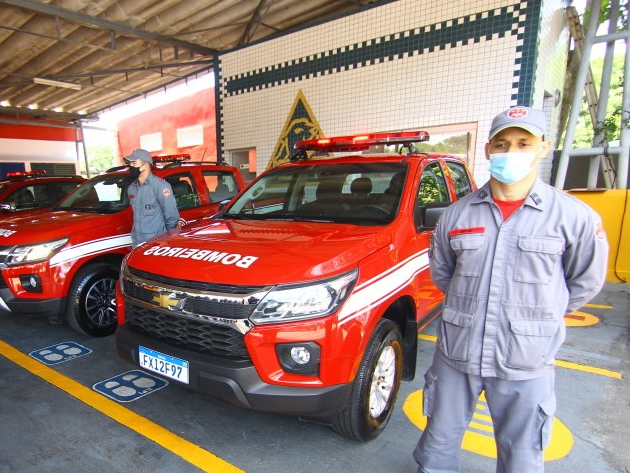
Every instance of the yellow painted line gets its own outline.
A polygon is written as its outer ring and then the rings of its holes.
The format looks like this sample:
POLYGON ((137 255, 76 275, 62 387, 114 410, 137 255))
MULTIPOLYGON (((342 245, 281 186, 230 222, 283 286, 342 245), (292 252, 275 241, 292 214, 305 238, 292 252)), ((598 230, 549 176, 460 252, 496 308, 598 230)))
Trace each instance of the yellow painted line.
POLYGON ((243 471, 196 445, 172 433, 172 432, 123 406, 95 392, 83 385, 63 375, 32 358, 22 353, 11 346, 0 340, 0 354, 37 376, 69 394, 75 398, 141 435, 149 439, 205 472, 212 473, 245 473, 243 471))
POLYGON ((482 424, 472 421, 469 423, 469 427, 475 428, 482 431, 493 433, 494 431, 493 426, 491 425, 482 424))
MULTIPOLYGON (((622 379, 622 374, 619 372, 612 371, 604 369, 560 360, 556 360, 554 365, 561 367, 590 373, 618 379, 622 379)), ((437 337, 432 335, 428 335, 420 333, 418 336, 419 339, 428 341, 433 342, 437 342, 437 337)))
POLYGON ((475 418, 485 422, 491 423, 492 421, 491 416, 488 415, 475 412, 473 415, 473 418, 475 418))
POLYGON ((435 342, 437 341, 437 337, 432 335, 428 335, 420 333, 417 338, 428 341, 435 342))
POLYGON ((615 307, 608 305, 592 304, 588 303, 583 306, 585 307, 593 308, 608 309, 612 309, 615 307))
POLYGON ((554 365, 569 369, 582 371, 600 375, 612 378, 621 379, 623 375, 619 372, 612 371, 585 365, 578 364, 561 360, 556 360, 554 365))

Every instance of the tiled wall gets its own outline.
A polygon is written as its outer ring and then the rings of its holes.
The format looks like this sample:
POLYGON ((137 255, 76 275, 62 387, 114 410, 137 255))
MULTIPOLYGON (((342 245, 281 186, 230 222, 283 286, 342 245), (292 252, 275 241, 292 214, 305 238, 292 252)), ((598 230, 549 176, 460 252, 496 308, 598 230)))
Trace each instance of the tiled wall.
MULTIPOLYGON (((453 0, 398 0, 380 3, 358 13, 220 55, 216 66, 218 145, 228 162, 231 151, 256 148, 257 172, 263 172, 272 156, 284 156, 295 141, 320 133, 324 136, 344 135, 371 131, 380 132, 467 123, 471 123, 477 137, 471 162, 478 183, 488 179, 483 148, 492 116, 513 105, 545 106, 545 96, 562 89, 568 45, 568 33, 564 23, 561 0, 472 0, 465 2, 453 0)), ((551 118, 556 118, 557 107, 550 107, 551 118)))

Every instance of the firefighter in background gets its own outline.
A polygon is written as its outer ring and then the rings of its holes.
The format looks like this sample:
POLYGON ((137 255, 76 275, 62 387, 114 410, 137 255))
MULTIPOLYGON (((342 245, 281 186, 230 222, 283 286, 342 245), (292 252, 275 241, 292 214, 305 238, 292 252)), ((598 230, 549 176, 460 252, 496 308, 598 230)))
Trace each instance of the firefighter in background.
POLYGON ((149 239, 171 230, 184 223, 180 218, 173 192, 170 184, 163 179, 153 174, 152 169, 154 163, 150 153, 143 149, 136 149, 130 155, 123 158, 124 162, 128 165, 130 174, 133 180, 127 191, 133 211, 132 248, 149 239))

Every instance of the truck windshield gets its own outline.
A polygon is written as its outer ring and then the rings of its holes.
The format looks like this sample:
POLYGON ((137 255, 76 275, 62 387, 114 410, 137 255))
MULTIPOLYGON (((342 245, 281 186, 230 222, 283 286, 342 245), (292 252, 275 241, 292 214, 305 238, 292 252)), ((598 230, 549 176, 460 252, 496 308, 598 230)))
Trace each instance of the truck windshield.
POLYGON ((384 163, 351 163, 324 165, 299 166, 279 169, 266 174, 253 184, 221 214, 223 218, 241 219, 319 221, 363 225, 384 225, 392 221, 397 213, 408 168, 405 163, 384 163))
POLYGON ((108 174, 96 177, 83 184, 76 189, 63 200, 55 209, 65 210, 89 212, 106 214, 118 212, 124 209, 130 204, 126 190, 130 182, 130 178, 128 174, 108 174))

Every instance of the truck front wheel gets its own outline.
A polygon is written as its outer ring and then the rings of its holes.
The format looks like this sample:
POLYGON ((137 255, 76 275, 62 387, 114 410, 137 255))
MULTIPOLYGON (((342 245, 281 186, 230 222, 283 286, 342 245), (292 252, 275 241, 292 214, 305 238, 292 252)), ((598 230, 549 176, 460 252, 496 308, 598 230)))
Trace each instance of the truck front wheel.
POLYGON ((343 435, 357 440, 364 441, 376 438, 384 429, 393 411, 400 384, 402 372, 402 337, 398 326, 390 320, 382 319, 377 324, 369 342, 354 382, 350 397, 345 407, 335 418, 332 426, 335 431, 343 435))
POLYGON ((109 264, 98 263, 88 265, 78 271, 72 283, 68 299, 67 318, 69 325, 78 332, 97 337, 110 335, 116 330, 117 324, 115 301, 115 286, 118 276, 118 270, 109 264))

